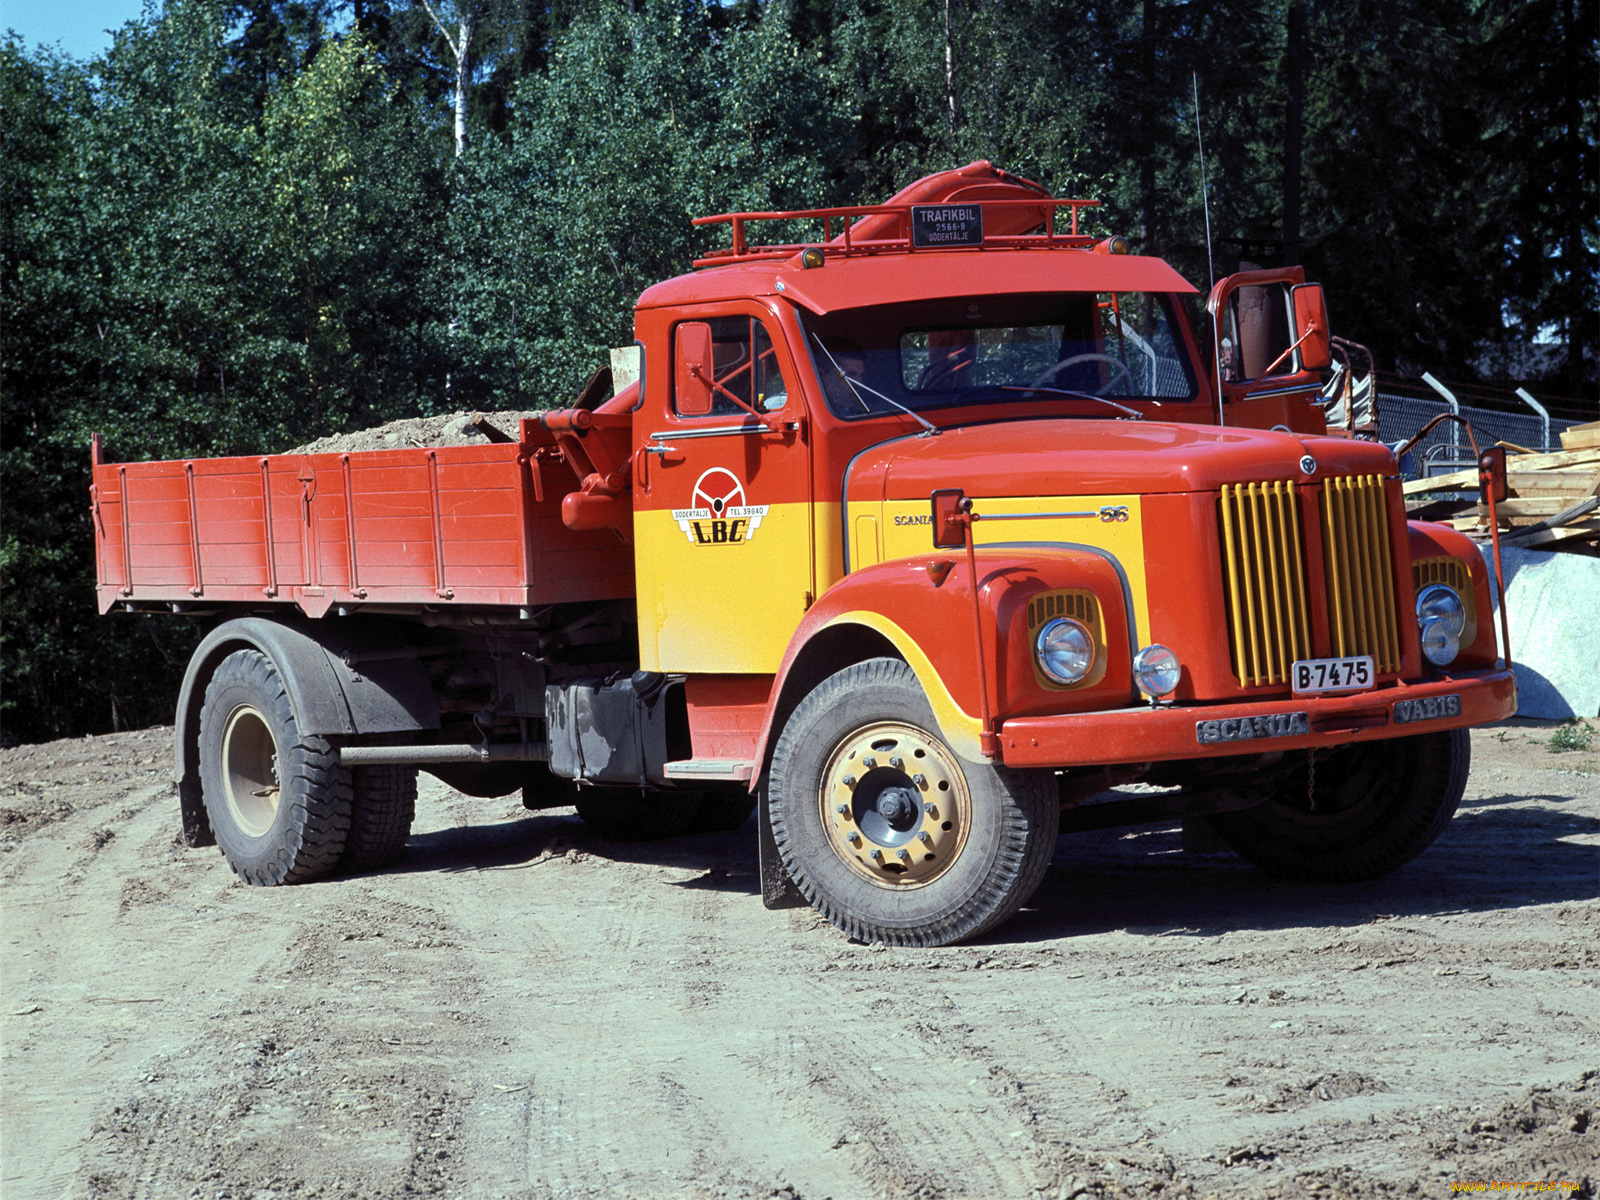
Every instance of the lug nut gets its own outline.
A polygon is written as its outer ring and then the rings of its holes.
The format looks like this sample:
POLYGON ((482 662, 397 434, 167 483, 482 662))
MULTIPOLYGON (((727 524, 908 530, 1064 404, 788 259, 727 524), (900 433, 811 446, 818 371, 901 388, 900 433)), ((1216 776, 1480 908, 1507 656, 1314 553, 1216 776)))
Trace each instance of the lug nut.
POLYGON ((863 757, 862 763, 863 767, 868 770, 875 769, 877 765, 877 761, 875 757, 871 756, 863 757))
POLYGON ((910 862, 910 856, 908 851, 903 848, 897 852, 897 857, 903 862, 910 862))
POLYGON ((843 776, 842 783, 844 787, 853 788, 857 785, 857 777, 850 775, 843 776))
POLYGON ((846 833, 846 840, 853 845, 859 843, 861 839, 860 834, 853 830, 846 833))
POLYGON ((835 810, 838 815, 847 816, 850 812, 850 806, 844 802, 837 805, 835 810))
POLYGON ((881 861, 883 856, 881 850, 874 848, 870 853, 869 857, 874 861, 881 861))
POLYGON ((923 831, 918 835, 923 844, 930 848, 933 846, 933 840, 927 831, 923 831))
POLYGON ((928 784, 925 775, 919 773, 912 776, 913 783, 921 790, 927 790, 928 784))
POLYGON ((891 757, 890 762, 890 766, 897 770, 903 769, 904 761, 901 756, 896 755, 891 757))
POLYGON ((938 811, 936 807, 933 803, 929 802, 924 804, 923 811, 929 818, 938 820, 938 811))

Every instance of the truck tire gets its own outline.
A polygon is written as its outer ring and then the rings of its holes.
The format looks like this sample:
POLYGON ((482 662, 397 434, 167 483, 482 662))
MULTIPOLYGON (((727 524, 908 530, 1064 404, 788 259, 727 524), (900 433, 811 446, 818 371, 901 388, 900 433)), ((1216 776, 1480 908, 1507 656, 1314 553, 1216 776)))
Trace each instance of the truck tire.
POLYGON ((233 871, 248 884, 260 886, 305 882, 326 875, 338 865, 351 825, 351 776, 325 738, 300 733, 282 678, 271 660, 257 650, 235 651, 220 663, 207 687, 200 717, 200 761, 203 799, 218 845, 233 871))
POLYGON ((340 862, 341 869, 357 871, 390 866, 402 856, 414 820, 417 791, 417 768, 392 764, 360 766, 352 769, 352 811, 350 828, 340 862))
POLYGON ((942 946, 984 933, 1016 913, 1040 884, 1053 854, 1059 819, 1057 787, 1050 771, 1015 771, 961 760, 943 740, 927 700, 911 669, 899 660, 879 658, 852 665, 826 679, 800 703, 785 726, 774 751, 767 790, 771 829, 783 865, 805 899, 832 923, 863 942, 913 946, 942 946))
POLYGON ((575 788, 572 800, 580 817, 599 836, 608 840, 626 842, 654 841, 678 836, 689 831, 699 810, 701 799, 700 792, 648 791, 640 788, 618 787, 575 788))
POLYGON ((1470 739, 1465 728, 1346 746, 1316 760, 1314 793, 1309 787, 1306 769, 1298 770, 1270 799, 1258 807, 1213 815, 1210 822, 1230 848, 1261 869, 1288 879, 1323 882, 1349 882, 1376 879, 1393 871, 1429 847, 1450 821, 1462 797, 1470 766, 1470 739))

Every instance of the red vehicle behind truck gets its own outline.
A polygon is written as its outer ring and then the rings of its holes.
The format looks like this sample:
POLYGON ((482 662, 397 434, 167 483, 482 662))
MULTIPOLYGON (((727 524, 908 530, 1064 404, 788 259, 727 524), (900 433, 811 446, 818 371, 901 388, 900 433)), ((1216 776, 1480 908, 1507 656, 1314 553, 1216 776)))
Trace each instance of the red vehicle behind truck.
POLYGON ((978 935, 1015 913, 1042 879, 1060 831, 1178 818, 1206 826, 1259 867, 1307 880, 1379 877, 1425 850, 1453 815, 1469 770, 1468 727, 1515 711, 1515 679, 1495 643, 1488 572, 1474 543, 1447 527, 1406 521, 1395 458, 1383 445, 1328 433, 1317 397, 1330 339, 1322 292, 1296 269, 1248 271, 1215 284, 1204 348, 1184 311, 1195 289, 1163 261, 1078 232, 1080 202, 978 163, 925 178, 881 206, 702 218, 730 227, 731 244, 637 301, 637 381, 599 388, 484 445, 113 464, 94 445, 93 508, 101 611, 178 613, 211 622, 188 667, 176 713, 176 772, 186 841, 217 844, 241 879, 266 886, 391 862, 406 845, 420 767, 471 795, 521 794, 529 809, 571 805, 603 836, 644 838, 741 825, 755 807, 763 896, 770 907, 803 900, 864 941, 935 946, 978 935), (755 239, 770 219, 820 225, 815 243, 771 245, 755 239), (1106 790, 1138 779, 1157 786, 1105 799, 1106 790))

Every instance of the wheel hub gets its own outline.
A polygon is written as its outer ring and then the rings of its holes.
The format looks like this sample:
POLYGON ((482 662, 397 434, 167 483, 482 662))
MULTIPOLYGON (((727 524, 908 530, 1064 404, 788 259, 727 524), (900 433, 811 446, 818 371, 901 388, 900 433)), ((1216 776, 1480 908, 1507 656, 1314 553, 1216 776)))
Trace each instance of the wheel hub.
POLYGON ((833 852, 856 873, 881 886, 901 888, 926 884, 949 868, 958 857, 970 825, 971 797, 957 759, 938 739, 914 727, 896 722, 881 722, 864 727, 842 741, 826 765, 819 799, 823 823, 833 852))
POLYGON ((223 732, 221 750, 223 786, 227 805, 240 829, 251 837, 261 837, 271 829, 277 817, 281 796, 277 750, 270 728, 260 711, 249 705, 241 705, 229 714, 223 732))

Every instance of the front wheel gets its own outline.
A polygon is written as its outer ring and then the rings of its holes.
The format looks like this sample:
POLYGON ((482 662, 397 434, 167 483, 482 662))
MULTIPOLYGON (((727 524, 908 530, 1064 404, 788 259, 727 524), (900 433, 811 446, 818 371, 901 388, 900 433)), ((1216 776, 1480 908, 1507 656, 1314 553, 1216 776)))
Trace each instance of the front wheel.
POLYGON ((1255 808, 1213 815, 1210 823, 1233 850, 1262 869, 1290 879, 1324 882, 1350 882, 1374 879, 1390 873, 1425 850, 1443 831, 1460 803, 1469 771, 1471 748, 1467 729, 1457 729, 1342 747, 1314 759, 1314 778, 1306 767, 1296 772, 1264 803, 1255 808))
POLYGON ((1053 853, 1060 815, 1055 784, 1049 772, 1019 771, 962 760, 944 741, 926 698, 911 669, 898 659, 872 659, 846 668, 823 681, 793 712, 775 748, 767 792, 772 833, 785 869, 806 899, 831 922, 861 941, 912 946, 943 946, 988 931, 1019 910, 1042 880, 1053 853))

